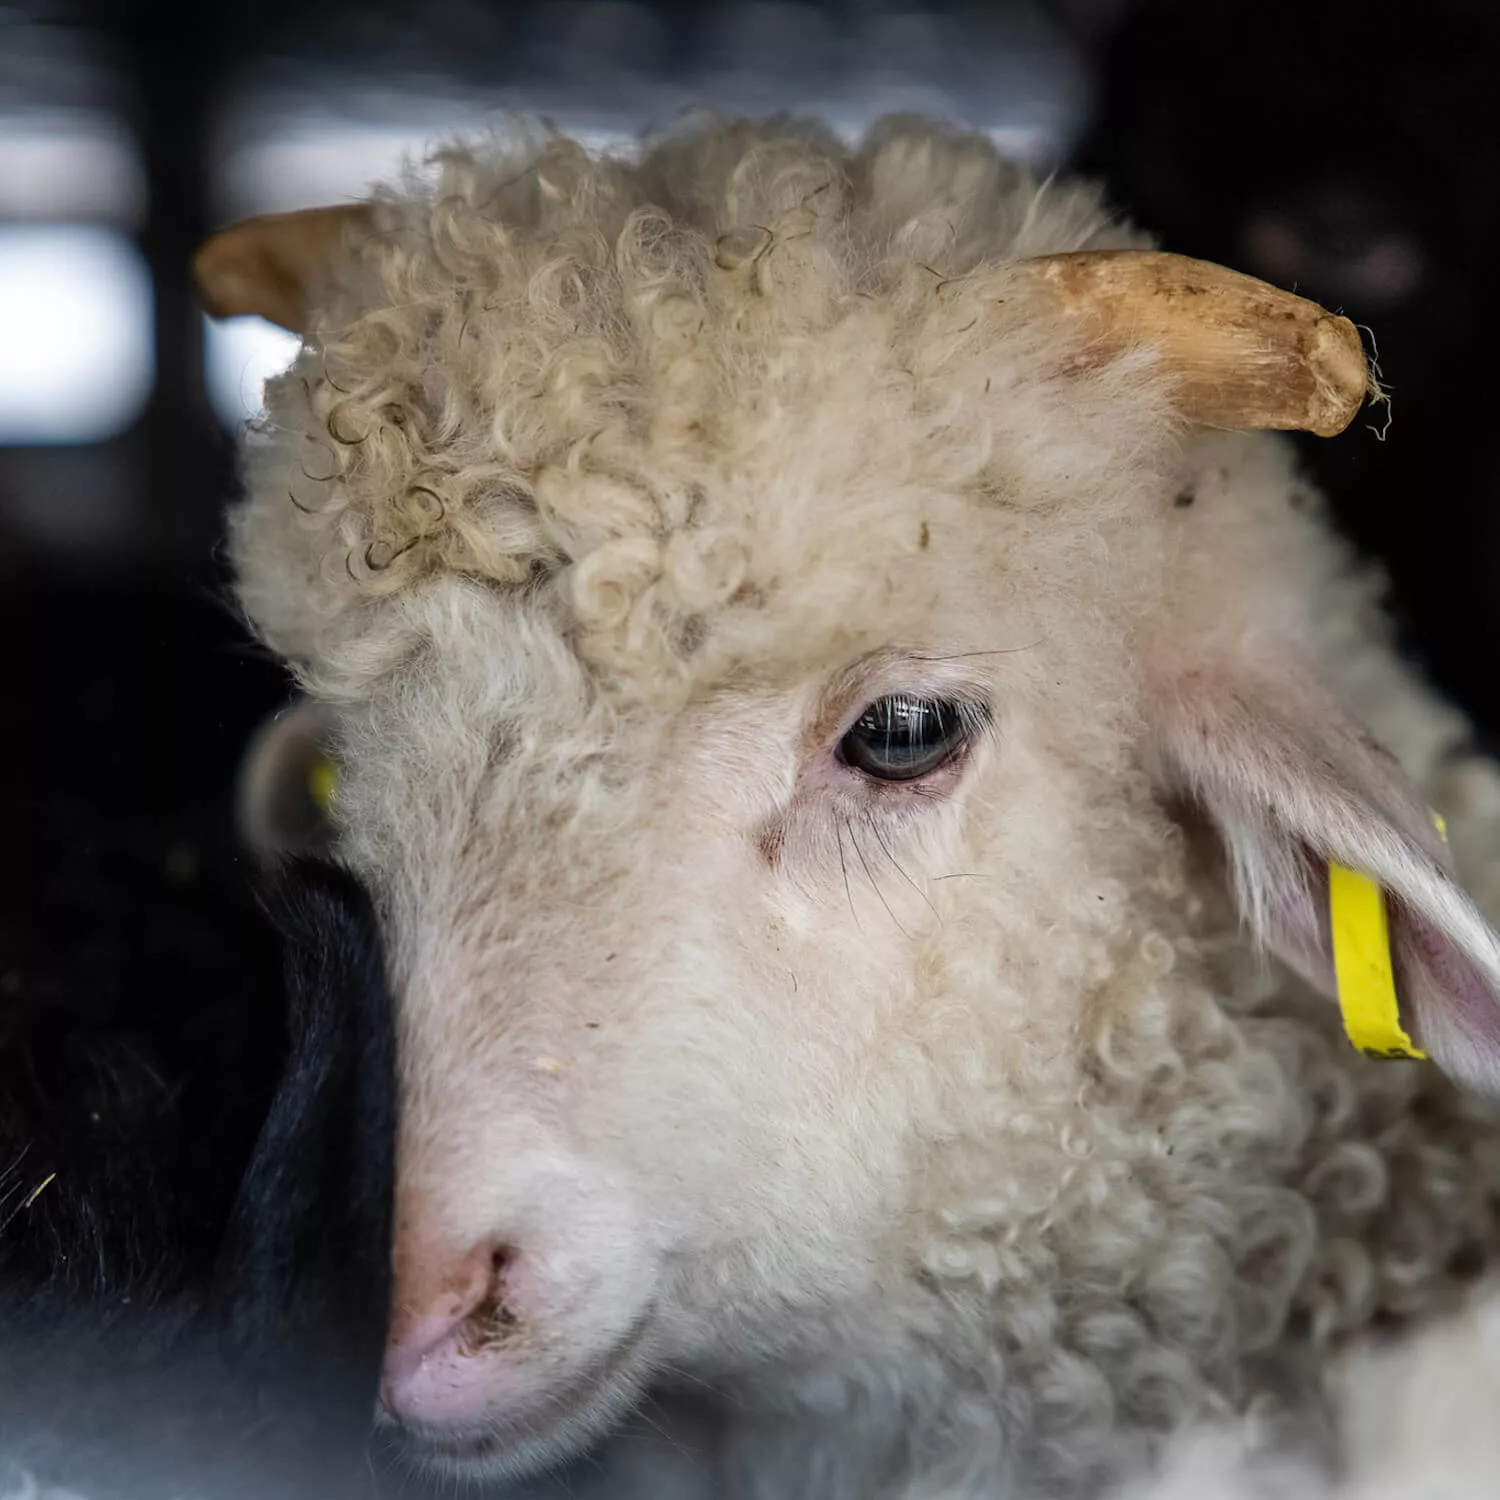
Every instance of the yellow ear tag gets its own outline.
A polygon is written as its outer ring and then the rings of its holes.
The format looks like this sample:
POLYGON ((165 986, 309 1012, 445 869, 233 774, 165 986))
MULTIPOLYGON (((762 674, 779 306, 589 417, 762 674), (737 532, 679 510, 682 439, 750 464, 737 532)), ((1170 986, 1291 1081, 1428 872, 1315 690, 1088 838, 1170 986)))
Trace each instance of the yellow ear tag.
MULTIPOLYGON (((1393 970, 1385 895, 1379 886, 1365 875, 1331 862, 1329 868, 1329 895, 1333 956, 1339 1001, 1347 1035, 1354 1046, 1368 1056, 1386 1059, 1425 1059, 1427 1055, 1416 1046, 1401 1025, 1393 970)), ((1446 826, 1440 815, 1433 813, 1434 822, 1446 843, 1446 826)))
POLYGON ((313 762, 308 774, 308 790, 314 802, 325 815, 331 812, 337 789, 337 767, 334 761, 320 754, 313 762))

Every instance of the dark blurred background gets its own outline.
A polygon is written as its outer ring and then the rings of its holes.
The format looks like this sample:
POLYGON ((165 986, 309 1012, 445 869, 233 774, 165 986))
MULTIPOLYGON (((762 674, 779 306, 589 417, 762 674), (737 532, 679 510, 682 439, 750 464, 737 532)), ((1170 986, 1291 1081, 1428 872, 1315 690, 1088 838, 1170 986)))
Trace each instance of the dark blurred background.
POLYGON ((226 823, 228 785, 246 734, 286 691, 280 672, 240 638, 225 601, 217 544, 234 478, 233 429, 258 407, 263 376, 291 357, 290 339, 254 319, 209 329, 190 295, 186 267, 204 232, 233 217, 353 196, 428 139, 520 106, 589 139, 622 140, 690 104, 817 111, 850 133, 888 109, 924 108, 985 126, 1040 173, 1076 165, 1109 179, 1116 201, 1176 249, 1224 261, 1312 295, 1372 328, 1395 411, 1383 440, 1364 418, 1337 441, 1304 445, 1350 536, 1388 567, 1405 645, 1493 736, 1500 728, 1500 681, 1489 665, 1500 630, 1500 532, 1487 444, 1485 371, 1495 304, 1486 294, 1500 158, 1500 6, 1489 0, 1377 6, 1365 0, 995 0, 967 5, 918 0, 762 0, 716 5, 621 0, 195 1, 185 5, 60 2, 0 6, 0 629, 5 651, 4 766, 12 810, 0 903, 41 879, 87 830, 66 837, 39 810, 58 800, 126 820, 133 850, 166 880, 191 883, 206 859, 235 859, 226 823))

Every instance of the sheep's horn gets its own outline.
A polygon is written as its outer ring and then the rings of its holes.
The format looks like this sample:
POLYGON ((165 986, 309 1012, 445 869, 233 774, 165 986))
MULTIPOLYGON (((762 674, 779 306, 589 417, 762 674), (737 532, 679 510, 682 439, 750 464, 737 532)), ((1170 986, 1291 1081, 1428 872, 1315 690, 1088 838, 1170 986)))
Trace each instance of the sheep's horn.
POLYGON ((308 285, 327 268, 346 232, 370 227, 370 206, 353 204, 254 217, 235 224, 208 239, 194 259, 194 277, 206 308, 214 318, 255 313, 295 333, 305 332, 308 285))
POLYGON ((1329 313, 1316 304, 1219 265, 1160 251, 1088 251, 1037 257, 1016 263, 1015 269, 1040 281, 1109 356, 1128 344, 1153 344, 1177 380, 1177 403, 1184 416, 1200 425, 1226 429, 1271 428, 1335 436, 1351 422, 1367 395, 1377 394, 1357 330, 1349 320, 1329 313))

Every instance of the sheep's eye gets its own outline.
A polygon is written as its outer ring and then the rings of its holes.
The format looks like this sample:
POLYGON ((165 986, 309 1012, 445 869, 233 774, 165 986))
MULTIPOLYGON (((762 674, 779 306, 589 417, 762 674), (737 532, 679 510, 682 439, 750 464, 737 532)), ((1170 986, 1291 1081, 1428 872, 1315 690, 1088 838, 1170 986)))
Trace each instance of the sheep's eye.
POLYGON ((968 740, 974 715, 957 702, 895 694, 872 703, 840 741, 837 753, 842 762, 868 775, 884 781, 909 781, 930 773, 952 758, 968 740))

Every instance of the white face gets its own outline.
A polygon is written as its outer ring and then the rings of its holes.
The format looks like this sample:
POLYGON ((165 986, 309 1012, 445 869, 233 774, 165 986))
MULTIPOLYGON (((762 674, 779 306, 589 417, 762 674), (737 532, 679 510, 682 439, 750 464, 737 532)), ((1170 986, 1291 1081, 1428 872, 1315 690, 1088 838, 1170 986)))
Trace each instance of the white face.
POLYGON ((1062 785, 1017 766, 1002 780, 1000 717, 1020 748, 1025 694, 1004 679, 1010 653, 955 640, 860 651, 834 669, 704 695, 670 711, 605 700, 541 614, 449 579, 431 647, 349 723, 344 801, 353 857, 384 894, 401 1005, 404 1096, 396 1255, 396 1312, 385 1382, 385 1409, 429 1453, 512 1473, 560 1457, 599 1433, 654 1379, 729 1381, 888 1348, 925 1158, 963 1064, 934 993, 961 994, 935 938, 970 909, 979 869, 1046 855, 1029 824, 1062 785), (1004 813, 1026 854, 976 846, 974 828, 1004 813))
MULTIPOLYGON (((392 1331, 384 1406, 421 1452, 504 1474, 552 1463, 590 1442, 650 1384, 705 1382, 736 1400, 818 1374, 936 1367, 920 1350, 949 1314, 922 1257, 954 1230, 942 1214, 965 1194, 1003 1214, 1016 1152, 1001 1136, 1019 1055, 1048 1100, 1075 1097, 1078 1014, 1111 946, 1136 941, 1130 897, 1162 860, 1163 819, 1117 806, 1136 704, 1131 624, 1155 596, 1178 435, 1160 393, 1129 371, 1054 370, 996 357, 985 323, 1024 323, 1026 307, 976 290, 932 302, 933 367, 916 360, 898 307, 862 300, 814 338, 768 333, 766 350, 674 371, 671 400, 647 410, 605 382, 601 429, 566 382, 541 404, 517 394, 513 423, 461 425, 449 451, 435 410, 444 384, 515 372, 456 318, 401 417, 361 444, 341 403, 354 353, 337 341, 282 382, 236 542, 245 608, 342 720, 344 853, 381 900, 398 1004, 403 1081, 392 1331), (393 552, 394 527, 443 474, 455 493, 424 511, 430 545, 393 552), (1127 829, 1093 850, 1102 818, 1127 829)), ((1055 1149, 1017 1191, 1046 1196, 1058 1179, 1055 1149)))

